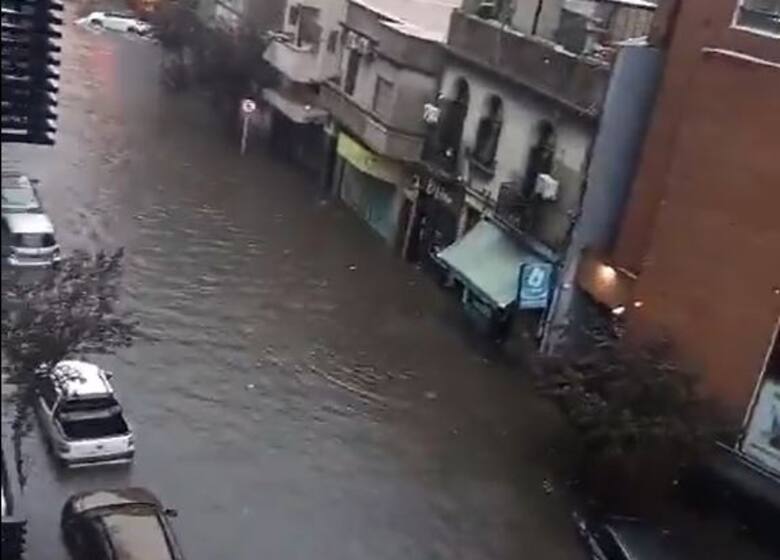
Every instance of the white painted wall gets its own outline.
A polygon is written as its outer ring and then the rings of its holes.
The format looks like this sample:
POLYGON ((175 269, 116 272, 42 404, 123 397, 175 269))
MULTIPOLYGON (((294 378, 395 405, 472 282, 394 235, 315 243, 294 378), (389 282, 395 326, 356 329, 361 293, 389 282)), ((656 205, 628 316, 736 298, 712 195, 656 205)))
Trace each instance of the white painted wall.
MULTIPOLYGON (((376 115, 383 123, 408 133, 424 134, 425 126, 422 119, 424 104, 435 100, 438 89, 438 78, 420 72, 399 66, 380 56, 362 57, 354 91, 351 97, 362 109, 376 115), (394 84, 390 114, 375 114, 373 106, 377 82, 380 76, 394 84)), ((347 70, 348 54, 345 48, 341 61, 340 74, 342 78, 342 89, 347 70)))
POLYGON ((291 8, 296 5, 318 8, 320 12, 318 22, 322 29, 319 50, 315 67, 317 71, 310 81, 319 82, 324 81, 338 74, 339 54, 341 47, 341 23, 346 18, 347 0, 287 0, 282 31, 292 34, 296 32, 298 26, 290 23, 289 13, 291 8), (339 35, 334 52, 327 52, 328 38, 332 31, 336 31, 339 35))
MULTIPOLYGON (((488 75, 452 60, 445 68, 442 76, 441 91, 448 98, 454 97, 456 80, 463 78, 468 82, 470 95, 468 111, 464 124, 459 161, 459 173, 469 180, 471 190, 482 192, 496 202, 501 184, 512 181, 522 181, 525 174, 530 149, 537 142, 537 127, 542 120, 547 119, 556 127, 556 138, 555 169, 553 173, 561 182, 558 201, 549 205, 549 212, 545 210, 545 222, 549 219, 550 235, 554 237, 556 231, 562 230, 568 217, 567 212, 577 211, 586 170, 588 151, 595 134, 595 125, 561 108, 557 104, 525 91, 519 86, 500 79, 491 79, 488 75), (503 125, 497 149, 495 172, 492 178, 485 177, 480 173, 469 171, 464 153, 475 145, 478 126, 490 98, 494 94, 501 98, 503 106, 503 125)), ((483 207, 470 195, 467 200, 478 208, 483 207)))

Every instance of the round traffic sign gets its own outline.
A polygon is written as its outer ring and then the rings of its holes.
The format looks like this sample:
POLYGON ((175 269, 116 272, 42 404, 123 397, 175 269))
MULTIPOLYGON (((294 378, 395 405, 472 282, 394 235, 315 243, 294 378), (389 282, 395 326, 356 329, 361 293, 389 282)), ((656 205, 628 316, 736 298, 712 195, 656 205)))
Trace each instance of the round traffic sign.
POLYGON ((256 104, 253 100, 249 99, 244 99, 243 98, 241 107, 243 112, 246 113, 251 113, 255 111, 256 109, 256 104))

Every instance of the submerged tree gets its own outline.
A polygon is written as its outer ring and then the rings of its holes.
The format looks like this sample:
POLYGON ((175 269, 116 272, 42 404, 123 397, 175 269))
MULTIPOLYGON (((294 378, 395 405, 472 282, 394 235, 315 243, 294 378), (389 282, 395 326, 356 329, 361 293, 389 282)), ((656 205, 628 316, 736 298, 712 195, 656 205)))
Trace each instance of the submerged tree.
POLYGON ((666 339, 640 343, 626 340, 625 331, 619 319, 594 314, 586 318, 581 349, 571 355, 546 361, 537 382, 540 392, 555 402, 578 434, 582 445, 583 475, 593 491, 607 499, 624 497, 628 485, 640 501, 643 488, 658 498, 673 485, 681 468, 696 461, 722 428, 712 404, 700 395, 697 377, 677 362, 673 346, 666 339))
POLYGON ((42 277, 31 279, 12 271, 4 274, 2 300, 2 342, 4 382, 13 387, 13 393, 9 396, 15 409, 12 425, 12 435, 20 481, 25 482, 21 449, 22 440, 32 427, 32 414, 37 382, 50 374, 54 366, 61 360, 82 355, 114 353, 117 349, 131 345, 137 334, 137 323, 119 308, 123 250, 111 253, 100 252, 95 255, 78 252, 64 259, 57 268, 45 272, 42 277))

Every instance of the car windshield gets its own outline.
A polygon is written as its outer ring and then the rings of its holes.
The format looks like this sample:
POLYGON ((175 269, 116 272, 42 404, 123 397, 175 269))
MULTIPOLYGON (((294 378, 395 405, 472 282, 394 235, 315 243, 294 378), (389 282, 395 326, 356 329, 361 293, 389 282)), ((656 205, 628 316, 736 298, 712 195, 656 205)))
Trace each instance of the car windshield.
POLYGON ((34 192, 30 189, 16 188, 4 188, 2 191, 2 207, 3 211, 26 210, 34 209, 40 206, 34 192))
POLYGON ((161 519, 156 509, 147 505, 133 505, 115 509, 110 513, 99 518, 108 537, 116 560, 171 560, 173 556, 169 541, 161 519))
POLYGON ((68 439, 91 439, 123 435, 128 433, 128 427, 121 413, 117 413, 106 416, 89 416, 81 414, 65 414, 60 416, 60 423, 65 434, 68 439))
POLYGON ((114 397, 110 396, 104 396, 88 398, 69 399, 64 402, 59 411, 64 414, 85 412, 108 411, 120 406, 114 397))
POLYGON ((51 233, 24 233, 20 234, 14 234, 12 244, 17 247, 24 248, 47 248, 56 245, 56 241, 54 237, 51 233))

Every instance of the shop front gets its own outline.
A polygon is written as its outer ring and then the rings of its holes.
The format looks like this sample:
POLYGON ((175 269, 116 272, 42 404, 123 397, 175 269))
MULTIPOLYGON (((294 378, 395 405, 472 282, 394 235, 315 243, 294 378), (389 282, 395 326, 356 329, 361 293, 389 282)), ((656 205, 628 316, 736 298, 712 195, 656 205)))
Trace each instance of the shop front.
POLYGON ((304 89, 267 88, 263 90, 263 99, 270 109, 270 123, 269 148, 274 155, 287 160, 314 175, 320 171, 325 162, 325 138, 323 128, 327 113, 315 105, 316 97, 304 89))
POLYGON ((373 152, 345 133, 341 132, 338 137, 336 171, 334 175, 335 186, 334 192, 368 224, 390 244, 397 244, 399 231, 399 220, 405 199, 402 189, 397 187, 403 183, 404 169, 401 163, 384 157, 373 152))
POLYGON ((420 169, 412 178, 412 187, 417 196, 416 212, 410 227, 410 238, 406 255, 409 260, 420 263, 427 269, 437 274, 441 274, 443 270, 441 263, 436 257, 437 253, 455 242, 458 232, 458 224, 463 207, 465 196, 465 189, 463 185, 454 180, 440 177, 424 169, 420 169))
POLYGON ((554 279, 554 265, 519 243, 500 227, 488 219, 484 219, 479 222, 459 240, 436 254, 436 258, 462 287, 462 301, 466 314, 480 331, 493 338, 504 342, 508 336, 513 323, 520 320, 524 327, 538 329, 549 305, 554 279))

